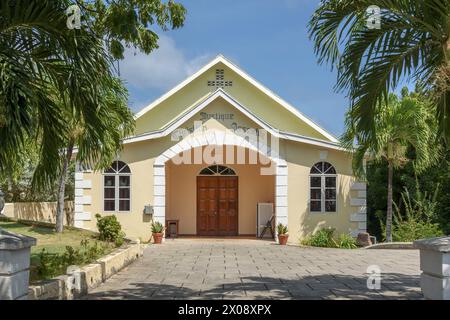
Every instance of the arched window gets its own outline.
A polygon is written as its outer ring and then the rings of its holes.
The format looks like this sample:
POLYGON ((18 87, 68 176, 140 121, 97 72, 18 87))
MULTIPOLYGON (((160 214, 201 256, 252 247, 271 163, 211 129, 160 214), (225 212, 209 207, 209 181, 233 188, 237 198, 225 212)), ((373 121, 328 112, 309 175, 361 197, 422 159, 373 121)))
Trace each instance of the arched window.
POLYGON ((231 176, 235 176, 236 174, 234 170, 228 167, 220 165, 212 165, 214 166, 210 166, 201 170, 200 175, 220 175, 231 176))
POLYGON ((310 212, 336 212, 337 205, 336 201, 337 197, 336 179, 337 179, 335 168, 328 162, 318 162, 310 169, 310 212))
POLYGON ((128 165, 121 161, 116 161, 112 163, 111 167, 104 171, 104 211, 130 211, 130 202, 131 194, 130 189, 131 183, 131 171, 128 165))

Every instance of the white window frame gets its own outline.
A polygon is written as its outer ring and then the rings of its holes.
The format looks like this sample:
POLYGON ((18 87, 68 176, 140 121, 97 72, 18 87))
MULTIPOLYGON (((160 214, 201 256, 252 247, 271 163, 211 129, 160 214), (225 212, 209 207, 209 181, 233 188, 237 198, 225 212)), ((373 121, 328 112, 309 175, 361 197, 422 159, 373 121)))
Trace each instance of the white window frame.
MULTIPOLYGON (((308 177, 308 207, 310 214, 333 214, 338 212, 338 174, 315 173, 313 174, 310 173, 308 177), (336 180, 336 185, 334 189, 336 190, 336 199, 331 201, 335 201, 336 205, 335 207, 335 211, 326 211, 325 208, 326 198, 325 200, 326 181, 326 177, 334 177, 336 180), (311 211, 311 201, 319 201, 316 199, 311 199, 311 192, 312 188, 319 189, 318 187, 311 187, 311 177, 321 177, 321 184, 320 188, 321 192, 321 211, 311 211)), ((336 167, 328 162, 333 168, 337 173, 336 167)), ((322 162, 326 162, 328 161, 321 161, 313 164, 311 168, 318 163, 322 162)), ((328 188, 331 189, 333 188, 328 188)))
POLYGON ((222 176, 227 177, 227 176, 231 177, 234 176, 238 176, 238 174, 235 168, 233 168, 230 166, 222 164, 217 165, 219 166, 223 166, 229 169, 233 170, 234 174, 232 175, 222 175, 221 172, 208 175, 209 174, 201 174, 202 171, 206 169, 208 169, 213 166, 217 166, 216 165, 212 165, 205 167, 202 168, 197 175, 198 176, 222 176))
MULTIPOLYGON (((118 172, 112 173, 103 172, 102 176, 103 202, 102 206, 103 208, 103 212, 108 213, 130 213, 132 210, 132 194, 131 190, 132 182, 132 173, 122 173, 118 172), (111 198, 105 199, 105 177, 110 176, 115 177, 115 183, 114 187, 115 193, 114 201, 115 209, 113 210, 106 210, 105 205, 105 200, 112 200, 111 198), (120 187, 119 183, 122 176, 128 176, 130 181, 129 186, 127 187, 130 191, 129 198, 123 198, 121 199, 119 195, 120 187), (120 206, 120 200, 129 200, 129 210, 119 210, 120 206)), ((130 166, 124 162, 128 167, 130 166)))

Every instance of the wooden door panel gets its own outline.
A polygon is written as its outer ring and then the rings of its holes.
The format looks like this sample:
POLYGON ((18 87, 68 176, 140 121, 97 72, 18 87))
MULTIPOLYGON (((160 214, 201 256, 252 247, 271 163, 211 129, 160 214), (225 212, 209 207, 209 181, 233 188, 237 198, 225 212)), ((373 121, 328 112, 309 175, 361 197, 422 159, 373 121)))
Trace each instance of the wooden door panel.
POLYGON ((227 188, 231 189, 232 188, 237 188, 237 181, 238 183, 237 177, 227 177, 226 182, 226 184, 227 188))
POLYGON ((199 186, 198 189, 198 195, 199 199, 204 200, 202 199, 206 199, 207 193, 207 189, 206 189, 203 187, 199 186))
POLYGON ((215 235, 217 232, 217 224, 218 226, 217 217, 217 177, 198 177, 197 180, 197 233, 200 235, 215 235))
POLYGON ((197 220, 197 226, 199 233, 206 232, 207 226, 207 221, 206 216, 198 215, 197 220))
POLYGON ((208 182, 204 179, 197 179, 197 186, 200 191, 200 188, 205 188, 207 183, 208 182))
POLYGON ((224 236, 229 235, 238 235, 238 227, 237 204, 237 177, 220 177, 219 182, 220 191, 219 194, 219 234, 224 236))
POLYGON ((229 188, 231 189, 227 189, 228 195, 227 194, 228 199, 237 199, 237 188, 229 188))
POLYGON ((198 205, 198 211, 201 212, 205 212, 207 208, 207 204, 205 200, 200 200, 199 198, 198 205))
POLYGON ((197 235, 221 236, 234 235, 238 235, 238 178, 234 177, 216 176, 212 177, 202 176, 197 177, 197 235))
POLYGON ((228 195, 227 197, 228 190, 225 188, 219 188, 219 199, 227 199, 228 195))

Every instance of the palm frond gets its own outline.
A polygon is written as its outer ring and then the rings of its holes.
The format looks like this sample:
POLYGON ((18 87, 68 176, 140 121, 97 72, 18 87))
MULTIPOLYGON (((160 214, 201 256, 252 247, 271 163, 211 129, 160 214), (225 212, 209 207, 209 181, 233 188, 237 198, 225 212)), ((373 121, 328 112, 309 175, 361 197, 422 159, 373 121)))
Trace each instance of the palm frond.
MULTIPOLYGON (((52 184, 58 173, 60 152, 65 146, 70 131, 64 115, 67 111, 87 127, 92 139, 100 139, 102 134, 97 130, 108 130, 104 120, 106 110, 101 106, 105 88, 104 79, 112 78, 111 60, 103 45, 103 41, 87 30, 69 30, 66 26, 67 17, 65 11, 71 1, 33 0, 16 0, 13 6, 7 1, 0 1, 0 13, 3 18, 0 22, 0 109, 2 116, 0 120, 0 170, 8 170, 23 150, 26 139, 31 137, 40 144, 41 160, 37 168, 33 183, 35 187, 46 187, 52 184)), ((116 142, 120 140, 116 136, 109 137, 116 142)))
MULTIPOLYGON (((381 29, 369 29, 366 25, 366 10, 374 1, 348 1, 324 0, 314 14, 309 25, 310 38, 314 41, 316 54, 321 63, 325 62, 338 69, 337 91, 347 91, 351 102, 351 111, 357 130, 363 135, 371 135, 374 131, 374 116, 387 98, 389 92, 396 87, 401 79, 408 78, 414 81, 430 81, 439 68, 447 65, 447 44, 450 38, 449 17, 450 7, 447 0, 418 1, 414 0, 381 0, 374 3, 382 9, 381 29)), ((445 138, 450 136, 450 113, 448 109, 449 85, 438 96, 438 117, 442 134, 445 138)))

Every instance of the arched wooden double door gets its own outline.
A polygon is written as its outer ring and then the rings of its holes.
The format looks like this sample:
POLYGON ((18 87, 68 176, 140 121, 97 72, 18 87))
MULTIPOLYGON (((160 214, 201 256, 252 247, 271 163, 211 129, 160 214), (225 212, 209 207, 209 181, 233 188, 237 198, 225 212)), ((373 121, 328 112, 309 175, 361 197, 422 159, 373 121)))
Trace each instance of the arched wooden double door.
POLYGON ((233 236, 238 235, 238 178, 232 169, 222 166, 212 166, 202 170, 201 175, 197 177, 197 234, 200 236, 233 236))

